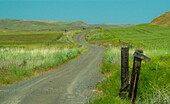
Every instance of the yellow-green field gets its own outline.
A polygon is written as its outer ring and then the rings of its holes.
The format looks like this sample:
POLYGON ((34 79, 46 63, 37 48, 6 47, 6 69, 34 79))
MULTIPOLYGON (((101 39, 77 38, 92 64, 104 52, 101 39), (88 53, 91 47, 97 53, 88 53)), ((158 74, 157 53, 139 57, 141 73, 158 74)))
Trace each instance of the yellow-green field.
POLYGON ((50 32, 47 31, 43 32, 0 32, 0 47, 20 47, 25 48, 23 47, 28 47, 30 46, 32 48, 37 46, 41 47, 39 46, 46 46, 53 43, 56 43, 59 38, 62 37, 63 33, 64 32, 50 32))

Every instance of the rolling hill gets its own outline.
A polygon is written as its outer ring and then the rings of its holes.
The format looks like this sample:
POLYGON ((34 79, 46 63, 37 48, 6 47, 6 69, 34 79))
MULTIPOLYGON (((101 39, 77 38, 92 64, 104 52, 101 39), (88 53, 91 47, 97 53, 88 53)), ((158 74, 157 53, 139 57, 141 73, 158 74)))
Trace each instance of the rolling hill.
POLYGON ((56 21, 40 20, 27 20, 11 19, 0 19, 0 31, 54 31, 71 30, 79 30, 94 29, 105 28, 109 28, 126 27, 133 26, 133 24, 86 24, 85 22, 81 21, 77 21, 73 22, 69 21, 56 21))
POLYGON ((148 24, 153 25, 165 26, 167 26, 165 27, 170 26, 170 9, 169 11, 157 17, 150 23, 148 24))

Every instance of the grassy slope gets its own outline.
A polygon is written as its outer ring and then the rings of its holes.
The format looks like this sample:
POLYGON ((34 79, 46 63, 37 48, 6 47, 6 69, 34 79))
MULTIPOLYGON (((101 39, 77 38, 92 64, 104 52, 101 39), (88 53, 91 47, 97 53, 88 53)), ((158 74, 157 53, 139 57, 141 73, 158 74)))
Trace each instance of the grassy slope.
POLYGON ((0 19, 0 31, 48 31, 63 30, 67 29, 68 30, 82 30, 83 28, 90 29, 95 29, 96 27, 107 28, 123 27, 132 26, 127 24, 123 25, 124 24, 120 25, 119 24, 117 25, 113 24, 109 25, 98 24, 97 26, 97 24, 91 25, 87 24, 82 21, 71 22, 69 21, 54 21, 38 20, 24 20, 8 19, 0 19))
POLYGON ((168 92, 170 84, 170 80, 169 74, 170 76, 170 67, 168 63, 169 63, 170 59, 170 50, 169 46, 170 32, 170 28, 169 27, 165 28, 156 26, 138 25, 140 26, 136 26, 127 28, 112 29, 94 30, 90 32, 89 33, 86 37, 87 40, 91 43, 104 46, 107 48, 106 55, 103 61, 102 69, 102 73, 104 73, 109 77, 104 81, 98 85, 98 90, 99 90, 103 91, 104 95, 104 96, 90 103, 93 104, 118 104, 116 103, 125 104, 130 103, 130 101, 128 100, 122 100, 119 98, 120 80, 120 46, 126 46, 130 47, 130 73, 131 71, 133 58, 132 55, 134 51, 134 49, 139 48, 140 48, 144 49, 144 53, 152 59, 150 63, 149 64, 145 63, 142 64, 141 72, 140 76, 138 92, 137 100, 136 102, 144 104, 159 103, 167 103, 169 97, 168 97, 170 93, 168 92))
POLYGON ((75 44, 73 40, 74 35, 75 35, 80 31, 73 31, 65 33, 58 31, 59 32, 53 31, 55 32, 48 31, 44 31, 46 32, 0 32, 0 43, 0 73, 0 85, 3 85, 10 84, 37 76, 50 71, 61 65, 69 60, 74 58, 84 52, 85 48, 80 45, 75 44))
POLYGON ((101 27, 102 28, 107 28, 105 29, 109 28, 113 28, 126 27, 134 26, 136 24, 90 24, 90 26, 93 26, 97 28, 101 27))
POLYGON ((28 21, 21 20, 5 19, 0 19, 0 30, 5 31, 5 30, 18 31, 38 31, 43 30, 43 31, 47 30, 46 31, 50 30, 54 31, 55 30, 65 30, 63 29, 71 30, 75 30, 82 29, 83 27, 83 25, 81 24, 74 26, 76 25, 71 25, 72 22, 62 21, 55 21, 57 22, 51 21, 53 22, 47 21, 32 21, 28 20, 28 21))
POLYGON ((31 32, 0 32, 0 47, 28 47, 30 46, 31 48, 36 47, 49 46, 47 45, 54 43, 52 44, 57 43, 57 41, 61 36, 62 38, 63 32, 50 31, 38 32, 33 32, 29 31, 31 32))
POLYGON ((96 29, 93 33, 93 31, 90 32, 94 35, 92 37, 89 33, 90 38, 88 38, 88 36, 87 34, 87 39, 88 39, 93 43, 102 44, 106 45, 107 46, 111 45, 113 46, 130 45, 134 48, 139 47, 141 47, 149 49, 158 49, 170 50, 169 43, 170 45, 170 40, 169 36, 170 32, 170 27, 165 27, 153 26, 141 25, 137 25, 139 26, 135 26, 126 28, 118 28, 108 29, 98 30, 96 33, 96 29))
POLYGON ((157 17, 150 23, 148 24, 153 25, 166 26, 170 26, 170 9, 169 11, 165 13, 158 17, 157 17))
POLYGON ((170 45, 170 40, 169 36, 170 32, 169 29, 170 29, 169 27, 165 28, 163 28, 156 26, 134 26, 136 27, 132 27, 123 29, 109 29, 109 33, 113 35, 118 38, 120 38, 120 42, 122 38, 123 39, 135 42, 140 42, 142 46, 143 45, 149 48, 156 49, 161 49, 170 50, 169 43, 170 45))

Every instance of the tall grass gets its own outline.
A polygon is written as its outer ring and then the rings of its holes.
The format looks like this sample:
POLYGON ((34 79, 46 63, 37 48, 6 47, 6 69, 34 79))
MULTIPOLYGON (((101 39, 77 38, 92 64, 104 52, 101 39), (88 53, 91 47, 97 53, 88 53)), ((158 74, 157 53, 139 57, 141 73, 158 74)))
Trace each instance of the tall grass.
POLYGON ((27 49, 15 48, 11 49, 11 48, 0 49, 0 68, 1 74, 0 79, 0 84, 7 84, 14 83, 3 79, 7 78, 5 77, 8 76, 14 75, 21 76, 30 76, 35 72, 42 71, 47 68, 50 69, 50 67, 57 66, 55 65, 60 64, 70 59, 75 57, 79 54, 84 50, 84 47, 75 47, 73 48, 62 48, 64 49, 58 48, 51 48, 33 49, 27 49))
POLYGON ((70 48, 59 49, 55 48, 37 49, 30 50, 22 49, 11 49, 8 48, 4 49, 0 49, 1 54, 0 55, 0 69, 8 69, 12 67, 15 68, 31 69, 35 69, 37 67, 42 67, 42 68, 46 66, 46 64, 49 64, 49 66, 52 66, 56 64, 57 63, 62 62, 70 58, 74 57, 79 54, 82 50, 82 47, 81 49, 77 48, 69 49, 70 48))
POLYGON ((170 94, 169 89, 170 91, 170 86, 165 86, 162 88, 156 88, 150 85, 151 89, 153 89, 153 90, 152 94, 150 94, 147 92, 144 93, 144 94, 140 96, 141 97, 137 99, 136 102, 138 104, 168 104, 170 101, 170 94), (143 98, 144 99, 141 98, 142 96, 143 98))
MULTIPOLYGON (((168 104, 170 100, 170 91, 169 93, 170 87, 170 76, 169 78, 170 72, 170 64, 169 66, 170 60, 170 54, 166 54, 168 55, 154 56, 152 56, 151 59, 150 63, 147 63, 143 62, 142 65, 141 70, 139 83, 138 92, 137 102, 139 102, 143 104, 152 104, 156 103, 161 104, 168 104)), ((130 63, 130 66, 132 66, 132 63, 130 63)))
MULTIPOLYGON (((119 47, 112 47, 108 48, 108 50, 106 52, 106 56, 105 54, 106 58, 106 62, 115 64, 119 64, 120 66, 121 58, 121 48, 119 47)), ((144 54, 147 56, 158 56, 163 55, 170 54, 170 51, 166 50, 150 50, 146 49, 145 51, 144 49, 144 54)), ((133 54, 135 51, 135 49, 131 49, 133 48, 129 49, 129 60, 131 61, 133 58, 133 54)))

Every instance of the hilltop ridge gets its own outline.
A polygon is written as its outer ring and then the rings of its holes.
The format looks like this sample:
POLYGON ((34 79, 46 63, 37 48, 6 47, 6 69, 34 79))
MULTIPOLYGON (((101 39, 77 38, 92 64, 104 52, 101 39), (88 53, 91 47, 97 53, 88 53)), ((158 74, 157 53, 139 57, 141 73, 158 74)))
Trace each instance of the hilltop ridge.
POLYGON ((133 26, 133 24, 109 24, 111 25, 103 24, 88 24, 82 21, 77 21, 73 22, 69 21, 63 21, 47 20, 27 20, 11 19, 0 19, 0 31, 55 31, 72 30, 82 30, 91 29, 108 28, 113 28, 126 27, 133 26))
POLYGON ((150 22, 149 25, 153 25, 166 26, 166 27, 170 26, 170 10, 165 13, 157 17, 150 22))
POLYGON ((84 26, 88 26, 89 25, 82 21, 74 21, 76 22, 72 22, 71 25, 77 26, 80 25, 84 26))

